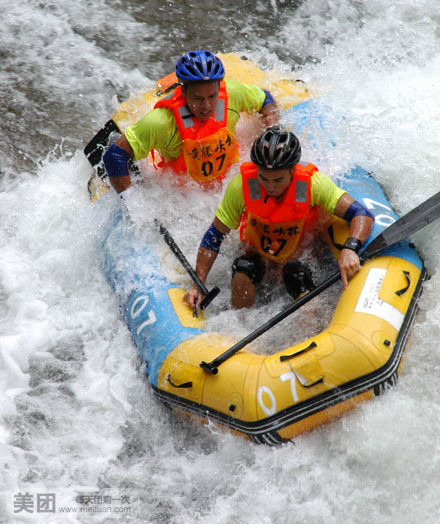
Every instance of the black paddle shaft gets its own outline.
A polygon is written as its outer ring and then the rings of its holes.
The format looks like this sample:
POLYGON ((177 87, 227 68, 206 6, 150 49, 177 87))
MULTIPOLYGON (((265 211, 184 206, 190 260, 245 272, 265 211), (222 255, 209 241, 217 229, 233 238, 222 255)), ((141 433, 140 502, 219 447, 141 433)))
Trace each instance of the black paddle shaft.
MULTIPOLYGON (((412 210, 392 224, 378 235, 366 248, 360 257, 362 263, 384 249, 404 239, 410 235, 420 230, 440 217, 440 191, 433 196, 412 210)), ((337 272, 304 296, 299 299, 223 353, 211 362, 201 362, 200 365, 203 369, 213 374, 218 374, 218 366, 228 359, 241 349, 301 307, 341 278, 340 272, 337 272)))
POLYGON ((171 250, 187 271, 191 278, 198 288, 205 296, 200 305, 200 309, 204 310, 218 294, 221 290, 217 287, 214 287, 210 292, 204 285, 197 274, 189 263, 184 255, 166 228, 156 219, 155 219, 154 223, 162 236, 171 250))
POLYGON ((199 366, 213 374, 218 374, 218 366, 231 357, 240 350, 280 322, 330 286, 341 278, 340 272, 337 272, 324 282, 290 305, 257 329, 248 335, 211 362, 206 362, 202 361, 199 366))

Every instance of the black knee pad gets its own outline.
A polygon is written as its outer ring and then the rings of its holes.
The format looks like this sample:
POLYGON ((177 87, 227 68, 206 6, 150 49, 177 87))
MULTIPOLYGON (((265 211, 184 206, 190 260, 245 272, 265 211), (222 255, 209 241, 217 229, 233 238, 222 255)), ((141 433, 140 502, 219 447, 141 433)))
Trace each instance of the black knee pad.
POLYGON ((247 254, 239 257, 233 262, 232 269, 232 276, 234 276, 236 272, 243 273, 248 276, 252 284, 257 285, 262 281, 265 271, 265 265, 260 255, 256 254, 247 254))
POLYGON ((302 293, 305 291, 314 289, 315 287, 310 269, 305 265, 297 261, 287 262, 283 268, 283 279, 287 292, 295 299, 302 293))

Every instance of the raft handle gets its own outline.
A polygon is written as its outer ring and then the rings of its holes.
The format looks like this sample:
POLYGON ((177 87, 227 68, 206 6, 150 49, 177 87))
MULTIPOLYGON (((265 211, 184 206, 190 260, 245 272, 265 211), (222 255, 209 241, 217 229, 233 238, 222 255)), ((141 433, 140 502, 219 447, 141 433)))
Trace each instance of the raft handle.
POLYGON ((165 94, 175 89, 181 85, 180 82, 179 82, 172 84, 172 85, 164 90, 159 89, 156 93, 157 96, 160 97, 165 94))
POLYGON ((303 349, 297 352, 293 353, 289 355, 284 355, 280 356, 280 361, 282 362, 291 358, 295 356, 297 356, 315 347, 317 347, 317 345, 313 340, 310 345, 303 349))
POLYGON ((207 362, 203 361, 200 363, 200 367, 206 371, 214 375, 216 375, 218 372, 217 364, 217 359, 215 359, 215 360, 211 362, 207 362))
POLYGON ((303 384, 303 387, 308 388, 312 387, 320 383, 323 383, 324 381, 324 379, 323 378, 319 378, 314 382, 310 384, 303 384))
POLYGON ((182 384, 178 385, 172 382, 171 377, 169 373, 167 376, 167 380, 171 385, 172 386, 176 388, 192 388, 193 384, 192 381, 186 382, 182 384))
POLYGON ((344 245, 336 242, 335 239, 333 225, 330 225, 327 230, 331 243, 337 250, 342 251, 342 250, 344 247, 344 245))
POLYGON ((406 277, 407 282, 407 286, 395 292, 396 295, 400 296, 404 294, 409 288, 411 283, 410 276, 410 272, 404 270, 403 272, 405 277, 406 277))

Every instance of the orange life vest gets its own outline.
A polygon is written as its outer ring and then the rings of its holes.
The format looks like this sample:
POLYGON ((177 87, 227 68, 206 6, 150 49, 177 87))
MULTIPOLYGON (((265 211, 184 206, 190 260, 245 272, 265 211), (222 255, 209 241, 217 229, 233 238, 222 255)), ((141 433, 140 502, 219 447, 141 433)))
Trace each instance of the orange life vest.
POLYGON ((189 173, 192 178, 201 184, 224 178, 228 168, 239 159, 237 143, 234 135, 227 127, 228 97, 225 82, 221 80, 218 100, 212 116, 206 121, 201 121, 192 115, 187 105, 180 86, 170 95, 160 100, 155 104, 154 108, 164 107, 172 110, 182 140, 183 150, 179 157, 167 162, 163 159, 156 167, 171 167, 176 174, 189 173))
POLYGON ((267 195, 263 187, 259 184, 257 175, 258 169, 256 165, 251 162, 246 162, 241 165, 245 211, 243 215, 240 227, 240 238, 253 246, 264 256, 277 262, 284 262, 295 252, 304 231, 317 221, 318 209, 310 207, 311 183, 311 177, 318 167, 310 163, 305 166, 297 164, 294 169, 292 180, 283 199, 280 203, 274 198, 267 195))

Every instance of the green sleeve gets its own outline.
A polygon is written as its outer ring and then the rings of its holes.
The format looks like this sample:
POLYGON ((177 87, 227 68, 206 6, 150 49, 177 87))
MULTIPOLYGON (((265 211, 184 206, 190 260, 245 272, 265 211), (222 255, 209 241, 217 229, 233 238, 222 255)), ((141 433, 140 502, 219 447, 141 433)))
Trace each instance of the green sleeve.
POLYGON ((228 95, 228 111, 227 126, 234 134, 236 124, 239 118, 240 112, 254 113, 260 111, 263 105, 266 96, 264 91, 262 89, 255 85, 244 84, 233 80, 229 80, 225 82, 228 95))
POLYGON ((255 85, 246 84, 231 80, 226 81, 226 85, 228 96, 228 106, 238 112, 244 112, 251 113, 260 111, 263 105, 266 95, 264 91, 259 87, 255 85))
POLYGON ((124 133, 134 152, 134 160, 136 161, 146 157, 152 149, 157 149, 166 160, 176 158, 180 155, 182 148, 181 140, 174 117, 171 111, 165 108, 158 108, 152 110, 137 122, 126 129, 124 133))
POLYGON ((315 171, 311 179, 311 205, 312 207, 316 205, 322 207, 327 213, 333 214, 337 203, 342 195, 347 192, 340 188, 327 176, 317 171, 315 171))
POLYGON ((237 229, 240 223, 242 214, 244 213, 244 202, 241 172, 233 178, 226 189, 224 196, 216 211, 216 217, 226 226, 232 229, 237 229))

